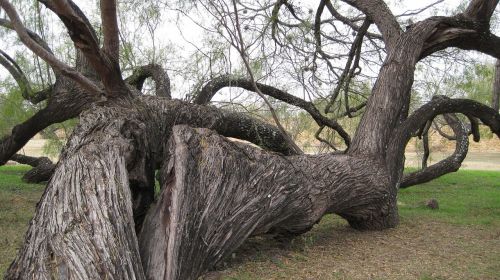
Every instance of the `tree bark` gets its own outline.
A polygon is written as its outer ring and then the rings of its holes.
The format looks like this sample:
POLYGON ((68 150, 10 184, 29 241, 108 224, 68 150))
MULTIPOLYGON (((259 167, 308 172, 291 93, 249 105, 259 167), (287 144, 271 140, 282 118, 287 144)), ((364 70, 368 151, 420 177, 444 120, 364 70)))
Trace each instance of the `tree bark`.
MULTIPOLYGON (((387 188, 388 177, 379 164, 367 158, 328 154, 319 156, 286 156, 231 142, 209 130, 194 130, 184 126, 177 127, 170 139, 172 126, 180 119, 185 123, 223 130, 223 114, 211 113, 210 108, 151 97, 144 97, 118 106, 95 107, 83 114, 79 125, 70 139, 41 200, 29 228, 24 246, 8 271, 7 279, 47 279, 54 277, 85 279, 141 279, 164 276, 168 279, 195 279, 219 260, 234 250, 250 235, 268 232, 289 235, 298 234, 308 230, 326 213, 336 213, 346 218, 353 227, 360 229, 380 229, 397 225, 396 195, 387 188), (159 163, 163 165, 161 173, 162 195, 142 226, 144 215, 153 199, 154 171, 159 163), (141 231, 140 251, 136 231, 141 231), (166 230, 174 233, 165 235, 166 230)), ((236 133, 239 126, 234 123, 225 129, 236 133)))
POLYGON ((388 177, 377 163, 365 158, 356 158, 345 155, 302 155, 286 157, 230 142, 211 131, 204 129, 193 129, 186 126, 175 126, 170 142, 167 160, 161 169, 161 183, 162 191, 159 200, 147 217, 140 236, 140 245, 143 264, 147 279, 197 279, 201 274, 237 248, 248 236, 266 233, 285 235, 297 235, 309 230, 326 213, 336 213, 347 219, 352 226, 358 229, 380 229, 395 226, 398 221, 395 203, 395 194, 388 191, 388 177))

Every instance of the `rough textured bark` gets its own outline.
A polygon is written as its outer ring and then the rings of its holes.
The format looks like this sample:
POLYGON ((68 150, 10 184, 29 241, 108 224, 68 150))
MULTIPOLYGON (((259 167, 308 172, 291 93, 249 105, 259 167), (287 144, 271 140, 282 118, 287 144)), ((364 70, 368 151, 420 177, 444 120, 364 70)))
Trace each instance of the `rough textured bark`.
POLYGON ((397 225, 397 218, 394 197, 387 189, 388 178, 377 163, 367 159, 355 158, 340 154, 336 155, 329 154, 316 156, 304 155, 286 157, 230 142, 213 132, 205 129, 194 129, 184 126, 175 126, 166 159, 161 171, 161 182, 162 192, 159 200, 147 218, 140 236, 141 255, 147 279, 195 279, 236 248, 249 236, 268 232, 285 235, 296 235, 309 230, 326 213, 336 213, 346 218, 353 227, 360 229, 380 229, 397 225))
MULTIPOLYGON (((327 126, 337 131, 344 141, 347 147, 349 146, 351 141, 350 136, 338 122, 322 115, 312 102, 308 102, 291 94, 271 86, 257 82, 256 85, 262 93, 266 95, 289 104, 303 109, 311 115, 311 116, 319 126, 327 126)), ((256 91, 252 81, 247 79, 229 75, 225 75, 223 76, 217 77, 208 82, 196 95, 193 102, 201 105, 208 104, 215 94, 221 89, 225 87, 239 87, 251 91, 256 91)))
POLYGON ((71 138, 64 152, 61 156, 61 161, 48 185, 36 210, 36 214, 27 232, 25 245, 9 269, 5 279, 50 279, 54 277, 64 279, 144 279, 140 262, 133 221, 132 201, 127 164, 131 159, 131 152, 135 151, 130 128, 137 124, 122 113, 112 112, 103 108, 83 117, 81 124, 71 138), (116 118, 110 121, 111 116, 116 118))
POLYGON ((135 232, 141 228, 142 220, 149 205, 153 201, 154 187, 154 171, 160 163, 173 125, 180 123, 213 128, 223 133, 263 144, 273 143, 280 147, 284 142, 274 141, 280 137, 270 125, 243 118, 237 114, 221 112, 215 108, 189 104, 179 101, 147 97, 127 101, 121 101, 119 105, 96 106, 82 115, 80 123, 69 141, 41 200, 37 207, 35 216, 30 225, 24 246, 9 270, 6 279, 24 279, 28 278, 47 279, 55 274, 64 278, 95 279, 102 276, 111 279, 141 279, 142 269, 135 232))

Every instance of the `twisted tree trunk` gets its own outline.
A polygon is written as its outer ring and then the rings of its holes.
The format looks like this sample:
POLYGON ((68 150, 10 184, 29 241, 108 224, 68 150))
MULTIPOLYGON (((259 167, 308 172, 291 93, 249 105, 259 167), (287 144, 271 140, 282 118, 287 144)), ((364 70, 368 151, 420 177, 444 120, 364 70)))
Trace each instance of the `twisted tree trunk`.
POLYGON ((159 200, 147 217, 139 238, 143 265, 148 279, 195 279, 237 248, 248 236, 266 233, 285 235, 296 235, 308 231, 326 213, 336 213, 346 218, 353 227, 360 229, 379 229, 396 226, 397 216, 393 195, 388 192, 388 178, 379 164, 364 158, 354 158, 343 154, 305 155, 287 157, 231 142, 209 130, 203 129, 193 129, 186 126, 175 126, 170 142, 168 155, 161 171, 161 182, 162 192, 159 200))
POLYGON ((248 236, 268 232, 287 235, 299 234, 308 230, 326 213, 336 213, 346 218, 352 226, 361 229, 378 229, 396 225, 397 219, 394 188, 387 188, 388 177, 380 163, 366 158, 335 154, 316 156, 287 156, 231 142, 209 130, 195 130, 184 126, 176 127, 171 138, 172 127, 179 123, 209 127, 230 134, 249 137, 260 137, 260 133, 252 134, 244 120, 238 125, 234 119, 211 108, 151 97, 145 97, 111 106, 95 107, 82 115, 80 124, 70 139, 41 200, 29 228, 24 245, 8 272, 6 279, 48 279, 54 277, 85 279, 107 278, 112 279, 195 279, 219 260, 237 248, 248 236), (162 193, 159 201, 152 209, 143 225, 144 216, 153 200, 154 171, 161 164, 162 193), (141 232, 139 242, 136 233, 141 232))

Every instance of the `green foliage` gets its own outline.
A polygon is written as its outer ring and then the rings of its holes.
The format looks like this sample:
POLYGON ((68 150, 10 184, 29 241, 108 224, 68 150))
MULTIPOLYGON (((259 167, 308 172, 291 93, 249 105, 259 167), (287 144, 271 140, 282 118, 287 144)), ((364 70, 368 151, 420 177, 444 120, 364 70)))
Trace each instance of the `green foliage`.
POLYGON ((52 125, 43 132, 44 139, 48 139, 44 145, 43 150, 44 154, 55 157, 60 153, 66 143, 67 138, 72 132, 74 128, 78 123, 78 119, 71 119, 61 123, 57 123, 52 125))
POLYGON ((472 66, 465 69, 461 78, 455 83, 455 88, 463 92, 464 96, 482 103, 489 105, 491 105, 492 88, 494 76, 494 66, 487 64, 476 64, 472 66))
POLYGON ((13 127, 33 115, 35 108, 26 101, 23 98, 19 89, 15 87, 7 86, 3 88, 6 89, 6 93, 0 93, 0 136, 8 135, 13 127))

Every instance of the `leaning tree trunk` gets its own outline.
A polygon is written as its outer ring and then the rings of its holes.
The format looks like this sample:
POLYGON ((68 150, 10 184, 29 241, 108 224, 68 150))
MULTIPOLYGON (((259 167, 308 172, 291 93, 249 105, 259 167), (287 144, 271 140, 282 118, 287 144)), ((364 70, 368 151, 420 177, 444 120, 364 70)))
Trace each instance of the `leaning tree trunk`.
POLYGON ((115 106, 101 107, 96 106, 82 115, 80 123, 68 143, 31 221, 24 245, 7 273, 7 279, 101 279, 194 279, 241 244, 248 236, 266 232, 289 235, 298 234, 308 230, 326 213, 336 213, 346 218, 352 226, 361 229, 378 229, 397 225, 394 188, 387 188, 389 180, 385 170, 379 163, 369 159, 338 154, 315 156, 287 156, 233 143, 209 130, 194 130, 184 126, 177 127, 171 137, 172 127, 179 123, 208 127, 227 134, 249 139, 262 139, 260 131, 265 136, 266 127, 219 111, 213 108, 154 98, 145 97, 115 106), (143 219, 154 196, 154 171, 161 165, 162 193, 159 201, 150 211, 144 224, 143 219), (137 232, 141 233, 138 241, 137 232))
POLYGON ((162 192, 158 202, 147 217, 140 236, 140 247, 143 265, 148 279, 197 279, 201 274, 237 248, 248 236, 266 233, 294 235, 308 231, 326 213, 336 213, 347 219, 352 226, 359 229, 381 229, 397 225, 395 202, 387 189, 388 179, 381 166, 371 160, 338 154, 291 156, 287 157, 231 142, 209 130, 203 129, 193 129, 186 126, 176 126, 170 141, 168 156, 161 170, 161 182, 162 192))

